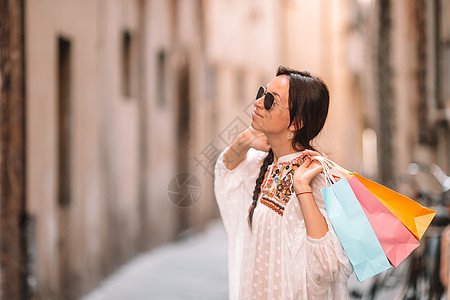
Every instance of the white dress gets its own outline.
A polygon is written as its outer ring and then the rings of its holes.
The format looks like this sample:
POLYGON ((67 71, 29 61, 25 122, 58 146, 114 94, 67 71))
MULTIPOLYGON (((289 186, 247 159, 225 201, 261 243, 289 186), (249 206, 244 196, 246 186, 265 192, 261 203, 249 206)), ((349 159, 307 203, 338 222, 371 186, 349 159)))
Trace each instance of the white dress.
POLYGON ((268 153, 253 149, 249 150, 244 161, 232 170, 228 170, 223 163, 223 154, 227 149, 218 156, 215 168, 214 190, 229 242, 229 299, 349 299, 347 281, 353 270, 327 216, 320 189, 325 187, 325 179, 323 174, 317 175, 311 184, 313 195, 319 209, 327 221, 329 230, 324 237, 315 240, 307 235, 301 208, 292 186, 292 175, 296 168, 293 163, 300 163, 300 152, 283 156, 268 167, 256 208, 253 215, 252 230, 248 227, 247 218, 257 177, 263 160, 268 153))

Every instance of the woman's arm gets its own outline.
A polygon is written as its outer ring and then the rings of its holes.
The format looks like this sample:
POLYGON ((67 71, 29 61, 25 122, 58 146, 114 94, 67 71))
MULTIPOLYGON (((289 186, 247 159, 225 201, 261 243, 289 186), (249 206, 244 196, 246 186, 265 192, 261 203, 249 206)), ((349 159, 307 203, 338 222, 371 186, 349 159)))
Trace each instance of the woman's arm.
POLYGON ((328 226, 324 217, 317 206, 312 193, 311 182, 315 176, 319 174, 323 169, 322 165, 316 161, 312 161, 311 158, 307 157, 304 162, 296 171, 294 175, 294 190, 300 203, 305 223, 307 234, 310 238, 319 239, 325 236, 328 231, 328 226))
MULTIPOLYGON (((335 296, 340 292, 344 293, 337 298, 348 299, 348 291, 337 288, 340 286, 346 288, 346 281, 353 270, 351 265, 331 225, 324 208, 320 208, 316 203, 321 203, 322 199, 315 199, 312 193, 311 184, 313 180, 323 169, 322 165, 316 160, 312 160, 308 157, 302 165, 297 169, 293 179, 294 189, 301 207, 305 224, 307 237, 306 239, 299 239, 294 246, 297 250, 303 245, 305 245, 303 255, 297 255, 296 260, 296 264, 302 265, 306 263, 308 275, 308 287, 312 294, 327 291, 330 286, 330 282, 345 282, 333 285, 335 296)), ((305 149, 304 154, 312 156, 320 155, 319 153, 305 149)), ((315 185, 324 185, 319 178, 315 185)), ((314 191, 316 197, 320 197, 320 193, 318 194, 314 191)))
POLYGON ((239 135, 233 143, 227 150, 224 154, 223 158, 224 164, 227 169, 232 170, 236 168, 245 158, 247 153, 250 148, 255 148, 255 149, 267 152, 270 148, 270 146, 267 139, 263 133, 254 129, 251 127, 249 127, 239 135))

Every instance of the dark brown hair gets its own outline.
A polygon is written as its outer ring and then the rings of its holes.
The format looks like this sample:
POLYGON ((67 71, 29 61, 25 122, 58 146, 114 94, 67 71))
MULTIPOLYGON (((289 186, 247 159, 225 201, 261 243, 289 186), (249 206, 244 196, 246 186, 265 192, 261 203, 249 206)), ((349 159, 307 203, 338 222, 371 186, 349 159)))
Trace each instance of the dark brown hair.
MULTIPOLYGON (((294 132, 294 137, 292 141, 292 146, 296 151, 300 151, 304 149, 314 149, 310 142, 319 134, 325 123, 329 107, 329 93, 326 84, 319 78, 312 75, 308 72, 304 72, 296 70, 283 66, 279 66, 277 71, 276 76, 285 75, 289 76, 289 96, 288 100, 290 119, 289 127, 293 124, 296 129, 294 132)), ((272 149, 270 149, 261 166, 259 175, 256 181, 253 197, 252 205, 249 212, 248 219, 249 226, 252 227, 253 214, 261 191, 263 181, 269 165, 273 163, 274 157, 272 149)))

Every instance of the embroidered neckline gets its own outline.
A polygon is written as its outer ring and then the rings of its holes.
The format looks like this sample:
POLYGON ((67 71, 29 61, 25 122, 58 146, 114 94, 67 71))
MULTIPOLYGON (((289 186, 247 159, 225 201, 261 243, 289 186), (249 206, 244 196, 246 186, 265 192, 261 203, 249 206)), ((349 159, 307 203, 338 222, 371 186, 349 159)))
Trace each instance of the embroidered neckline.
MULTIPOLYGON (((292 159, 285 162, 281 162, 269 169, 270 173, 266 173, 266 177, 263 184, 259 201, 267 207, 281 216, 283 216, 285 208, 287 205, 293 192, 293 177, 295 170, 299 167, 303 160, 300 156, 301 152, 288 155, 289 157, 296 156, 292 159)), ((281 157, 286 159, 286 156, 281 157)))
POLYGON ((287 164, 291 163, 294 159, 300 156, 303 152, 304 151, 299 151, 301 152, 297 152, 285 155, 278 158, 277 162, 273 162, 271 165, 287 164))

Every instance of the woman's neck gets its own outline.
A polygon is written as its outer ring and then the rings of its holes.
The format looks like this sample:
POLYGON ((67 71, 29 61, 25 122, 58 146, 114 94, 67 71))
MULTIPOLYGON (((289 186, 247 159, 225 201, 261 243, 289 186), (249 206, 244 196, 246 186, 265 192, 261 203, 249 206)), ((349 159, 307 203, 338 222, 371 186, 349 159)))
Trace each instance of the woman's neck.
POLYGON ((280 157, 298 152, 298 151, 293 148, 292 145, 292 140, 278 136, 279 137, 273 137, 267 136, 268 140, 272 150, 274 154, 274 162, 277 162, 280 157))

